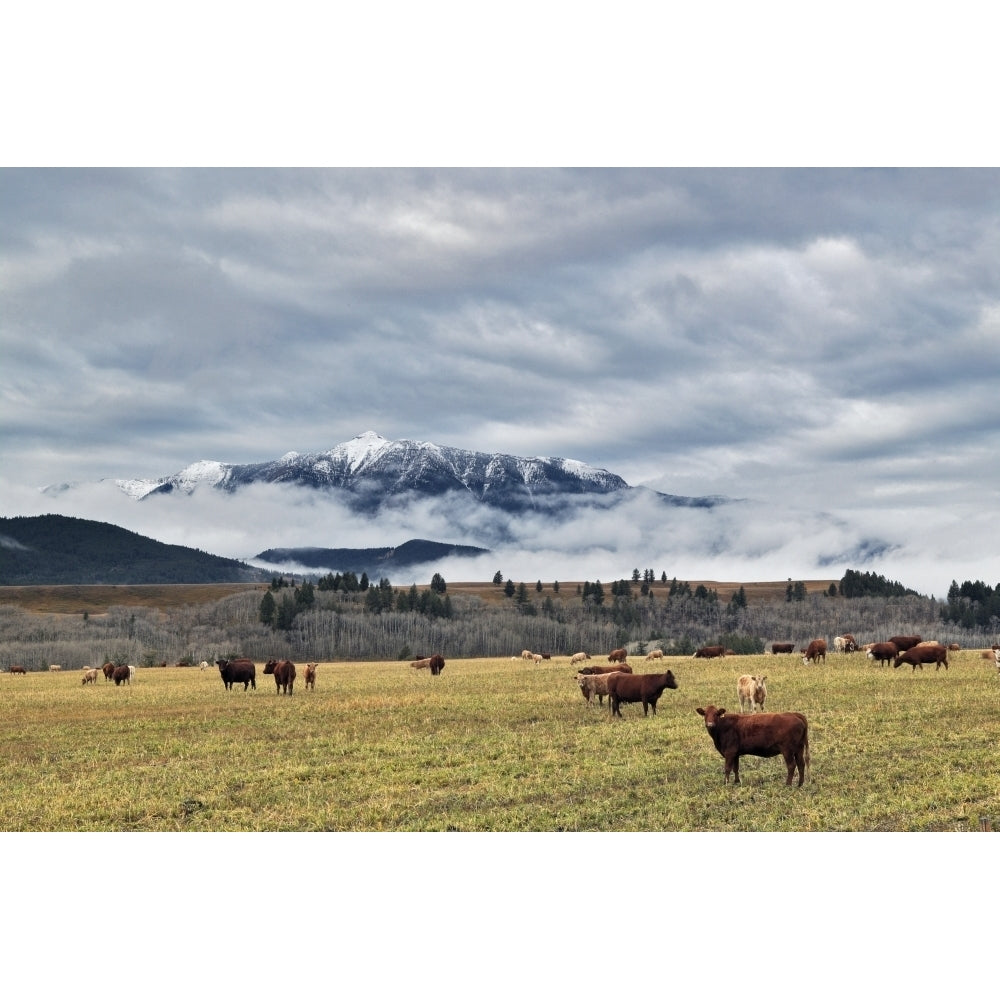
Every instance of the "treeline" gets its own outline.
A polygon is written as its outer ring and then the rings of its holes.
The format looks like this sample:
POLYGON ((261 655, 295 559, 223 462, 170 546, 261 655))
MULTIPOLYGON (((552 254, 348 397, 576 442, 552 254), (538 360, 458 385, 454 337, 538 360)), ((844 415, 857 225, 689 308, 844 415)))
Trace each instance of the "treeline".
MULTIPOLYGON (((9 606, 0 608, 0 668, 18 662, 30 669, 43 669, 50 663, 61 663, 66 670, 111 661, 140 665, 191 663, 241 655, 263 660, 273 657, 333 661, 408 659, 440 652, 447 657, 517 657, 523 648, 565 656, 582 649, 598 657, 621 645, 639 657, 655 646, 674 654, 689 654, 704 644, 722 644, 739 653, 758 653, 774 641, 791 641, 802 647, 808 640, 851 632, 861 642, 881 640, 894 634, 912 632, 965 647, 986 646, 996 640, 996 623, 968 625, 943 615, 951 606, 918 595, 866 596, 845 600, 827 593, 805 595, 802 600, 721 601, 713 590, 676 586, 673 596, 659 597, 628 580, 599 588, 604 598, 596 600, 594 586, 548 593, 516 588, 512 600, 495 603, 464 595, 449 595, 442 579, 437 589, 395 588, 385 579, 363 590, 323 589, 310 583, 237 593, 214 603, 172 609, 112 608, 106 616, 37 615, 9 606), (274 607, 273 619, 264 613, 269 596, 274 607)), ((995 589, 970 587, 964 597, 960 586, 954 597, 964 610, 984 603, 970 595, 995 595, 995 589)))
POLYGON ((946 604, 941 610, 942 621, 958 624, 967 629, 979 628, 995 632, 1000 631, 1000 584, 992 588, 981 581, 966 581, 960 585, 953 580, 948 591, 946 604))

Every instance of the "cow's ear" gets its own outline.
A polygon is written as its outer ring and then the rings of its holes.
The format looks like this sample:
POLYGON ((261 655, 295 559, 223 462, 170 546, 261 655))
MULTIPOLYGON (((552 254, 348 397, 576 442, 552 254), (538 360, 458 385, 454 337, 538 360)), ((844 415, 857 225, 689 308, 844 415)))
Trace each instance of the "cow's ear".
POLYGON ((704 708, 699 707, 695 709, 698 715, 704 716, 705 712, 704 708))
POLYGON ((719 717, 723 716, 726 712, 726 708, 718 708, 717 710, 717 714, 719 717))

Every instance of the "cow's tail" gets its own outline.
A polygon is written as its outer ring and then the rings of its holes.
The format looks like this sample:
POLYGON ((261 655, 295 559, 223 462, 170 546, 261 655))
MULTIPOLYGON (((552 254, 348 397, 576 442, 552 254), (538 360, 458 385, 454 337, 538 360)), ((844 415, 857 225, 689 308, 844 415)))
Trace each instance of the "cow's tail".
POLYGON ((811 768, 810 765, 810 758, 808 734, 808 722, 806 722, 806 728, 804 736, 803 757, 805 766, 806 778, 808 780, 811 768))

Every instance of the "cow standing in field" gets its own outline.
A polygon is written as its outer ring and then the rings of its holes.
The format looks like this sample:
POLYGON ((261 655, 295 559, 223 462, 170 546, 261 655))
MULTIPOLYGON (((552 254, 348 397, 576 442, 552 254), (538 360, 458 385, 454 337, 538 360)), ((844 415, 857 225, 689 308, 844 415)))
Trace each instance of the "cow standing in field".
POLYGON ((646 656, 645 658, 648 662, 649 660, 662 659, 664 654, 662 649, 652 649, 646 656))
POLYGON ((803 652, 803 663, 808 664, 811 660, 815 665, 821 659, 825 662, 826 659, 827 647, 826 641, 822 639, 815 639, 811 641, 803 652))
POLYGON ((12 665, 9 669, 10 674, 22 675, 26 675, 27 672, 25 667, 22 665, 12 665))
POLYGON ((576 678, 582 694, 587 701, 588 705, 592 704, 592 698, 596 695, 599 700, 599 704, 603 706, 603 698, 609 694, 608 687, 609 678, 618 674, 617 670, 612 672, 588 674, 578 673, 576 678))
POLYGON ((792 642, 785 642, 779 643, 772 643, 771 650, 772 654, 792 654, 795 650, 795 644, 792 642))
POLYGON ((621 718, 620 703, 642 703, 644 716, 648 716, 648 710, 651 706, 654 716, 656 715, 656 704, 664 689, 676 689, 678 685, 672 672, 669 670, 662 674, 644 674, 636 675, 620 672, 609 674, 607 686, 611 704, 611 713, 621 718))
POLYGON ((438 676, 443 670, 445 666, 445 660, 441 654, 435 654, 432 656, 412 661, 411 666, 415 669, 429 669, 432 676, 438 676))
POLYGON ((608 657, 608 663, 625 663, 627 656, 627 652, 625 648, 617 648, 619 649, 612 650, 608 657))
POLYGON ((734 774, 736 784, 740 784, 739 771, 739 758, 744 755, 764 757, 783 756, 787 769, 786 785, 791 785, 796 768, 799 772, 799 787, 804 783, 806 769, 810 766, 807 717, 800 713, 771 713, 726 715, 726 709, 710 705, 704 708, 697 708, 696 712, 704 717, 706 728, 717 750, 724 758, 724 779, 727 784, 730 772, 734 774))
POLYGON ((880 665, 888 664, 898 655, 899 651, 894 643, 890 642, 884 642, 880 643, 872 643, 865 656, 874 661, 878 661, 880 665))
POLYGON ((763 712, 767 692, 765 683, 766 676, 741 675, 737 682, 737 692, 740 703, 740 712, 756 712, 758 707, 763 712))
POLYGON ((909 663, 914 671, 918 665, 922 671, 924 663, 935 663, 936 672, 943 665, 947 671, 948 667, 947 649, 941 644, 925 645, 919 644, 899 653, 893 662, 893 667, 897 668, 903 663, 909 663))
POLYGON ((98 672, 97 668, 89 668, 83 673, 82 684, 85 685, 89 683, 96 683, 98 672))
POLYGON ((591 658, 586 652, 581 651, 572 655, 571 660, 571 665, 587 660, 591 658))
POLYGON ((265 675, 269 674, 273 675, 276 683, 276 693, 292 695, 296 671, 295 665, 291 661, 285 660, 278 661, 273 659, 266 662, 264 670, 265 675))
POLYGON ((114 663, 106 662, 102 667, 102 671, 105 677, 106 682, 112 679, 113 674, 115 667, 114 663))
POLYGON ((256 688, 255 679, 255 665, 252 660, 244 658, 236 659, 219 659, 217 664, 226 689, 231 690, 234 684, 243 683, 245 692, 248 687, 256 688))
POLYGON ((318 663, 307 663, 305 670, 305 681, 304 681, 306 689, 315 689, 315 680, 318 663))
POLYGON ((112 679, 117 687, 123 683, 130 684, 132 674, 128 665, 120 665, 113 668, 112 679))

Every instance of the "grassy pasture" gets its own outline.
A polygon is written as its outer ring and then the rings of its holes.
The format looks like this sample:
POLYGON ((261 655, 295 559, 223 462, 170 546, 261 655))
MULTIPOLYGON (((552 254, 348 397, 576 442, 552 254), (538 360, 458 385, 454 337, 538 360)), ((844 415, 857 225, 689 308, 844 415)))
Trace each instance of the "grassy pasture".
MULTIPOLYGON (((301 664, 294 697, 280 697, 258 664, 257 691, 225 691, 216 668, 140 668, 132 686, 82 685, 80 672, 0 674, 0 753, 0 831, 978 831, 983 818, 1000 830, 1000 677, 974 651, 953 652, 949 671, 879 668, 860 655, 829 656, 825 666, 803 667, 800 657, 744 656, 711 661, 667 657, 680 688, 662 695, 657 716, 643 717, 641 706, 624 706, 621 721, 582 699, 567 657, 536 666, 506 659, 450 660, 440 678, 398 663, 321 663, 315 692, 304 690, 301 664), (767 674, 768 710, 802 710, 810 720, 811 776, 803 788, 787 788, 781 759, 743 758, 741 786, 723 785, 722 762, 694 709, 712 702, 736 711, 735 680, 740 673, 767 674)), ((659 669, 636 658, 637 673, 659 669)))

